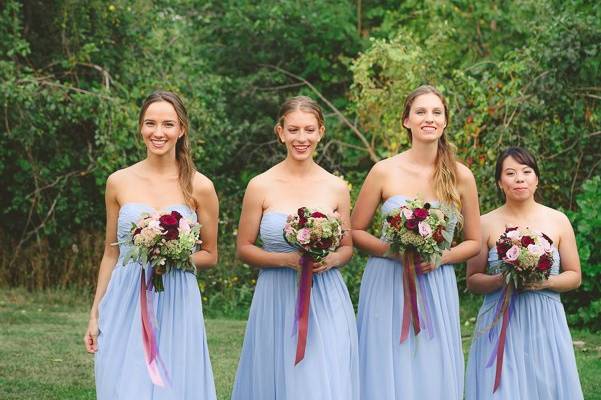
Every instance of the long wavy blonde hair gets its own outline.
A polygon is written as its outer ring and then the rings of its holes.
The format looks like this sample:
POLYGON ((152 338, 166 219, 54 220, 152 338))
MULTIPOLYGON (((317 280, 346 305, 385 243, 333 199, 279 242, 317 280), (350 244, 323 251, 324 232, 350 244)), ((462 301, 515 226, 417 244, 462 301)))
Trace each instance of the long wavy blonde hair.
MULTIPOLYGON (((462 222, 461 213, 462 206, 460 194, 457 188, 458 174, 455 154, 456 148, 452 143, 447 140, 446 131, 446 127, 438 141, 438 147, 437 156, 435 161, 434 184, 435 192, 438 199, 443 202, 448 204, 456 209, 460 223, 462 222)), ((447 103, 442 93, 432 86, 428 85, 423 85, 410 92, 405 100, 402 118, 403 122, 408 117, 413 103, 418 96, 431 93, 439 97, 444 107, 447 128, 450 123, 450 116, 447 103)), ((410 129, 406 128, 408 133, 410 142, 412 142, 412 134, 410 129)))
POLYGON ((139 133, 141 131, 145 113, 147 109, 152 103, 164 101, 170 103, 173 107, 178 117, 179 123, 184 133, 176 142, 176 159, 178 166, 179 173, 178 178, 179 185, 184 197, 186 204, 194 208, 198 207, 193 196, 193 177, 196 170, 190 151, 189 136, 189 129, 190 125, 187 111, 182 101, 178 95, 172 92, 166 91, 155 91, 145 99, 141 108, 139 115, 139 133))

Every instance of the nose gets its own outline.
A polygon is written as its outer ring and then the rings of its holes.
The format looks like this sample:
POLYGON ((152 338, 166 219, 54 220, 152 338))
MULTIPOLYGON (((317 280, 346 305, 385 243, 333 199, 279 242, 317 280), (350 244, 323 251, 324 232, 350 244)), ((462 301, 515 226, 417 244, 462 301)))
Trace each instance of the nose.
POLYGON ((425 118, 425 122, 428 123, 433 123, 434 121, 434 117, 432 113, 431 112, 427 112, 425 118))
POLYGON ((516 176, 516 182, 524 182, 525 179, 523 174, 521 173, 517 173, 516 176))

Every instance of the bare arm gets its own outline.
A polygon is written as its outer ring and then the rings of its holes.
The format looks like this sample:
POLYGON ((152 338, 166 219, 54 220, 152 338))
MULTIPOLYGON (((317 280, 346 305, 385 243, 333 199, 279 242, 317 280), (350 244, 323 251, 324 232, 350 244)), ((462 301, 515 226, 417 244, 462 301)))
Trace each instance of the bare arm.
POLYGON ((201 225, 200 235, 202 242, 200 250, 191 255, 192 260, 198 269, 207 269, 216 265, 218 258, 218 248, 217 244, 218 232, 219 204, 215 189, 211 181, 207 178, 197 173, 195 181, 195 198, 197 202, 197 207, 196 212, 201 225))
POLYGON ((288 267, 296 269, 299 267, 300 255, 298 252, 280 253, 268 252, 255 245, 259 230, 261 219, 263 215, 263 198, 262 194, 264 189, 254 178, 249 184, 245 193, 240 218, 236 245, 237 257, 244 262, 256 267, 288 267))
POLYGON ((377 163, 369 173, 364 182, 352 212, 351 220, 352 232, 352 240, 355 246, 373 256, 382 257, 390 248, 389 244, 370 234, 367 230, 371 224, 372 219, 377 208, 380 203, 382 194, 382 177, 381 164, 377 163))
POLYGON ((344 235, 342 239, 339 247, 336 251, 329 254, 321 265, 313 270, 318 273, 325 271, 333 267, 340 267, 349 262, 352 257, 353 251, 353 245, 350 230, 350 195, 346 182, 340 181, 337 189, 338 197, 338 201, 337 210, 341 220, 344 231, 344 235))
POLYGON ((486 271, 488 260, 488 251, 489 229, 487 225, 486 217, 481 217, 482 225, 482 237, 480 243, 480 249, 478 254, 467 261, 466 279, 467 283, 467 289, 474 293, 483 294, 494 292, 505 284, 502 274, 488 275, 486 271))
POLYGON ((119 247, 113 244, 117 242, 117 221, 120 207, 117 200, 114 175, 111 175, 107 181, 105 196, 106 212, 106 227, 104 251, 99 270, 97 286, 93 303, 90 313, 90 318, 87 331, 84 337, 84 343, 88 352, 93 353, 97 351, 98 322, 98 306, 105 293, 109 283, 113 269, 119 257, 119 247))
POLYGON ((566 216, 561 214, 559 223, 561 227, 560 237, 558 250, 559 250, 561 262, 561 274, 550 276, 548 280, 543 281, 528 286, 526 289, 533 290, 549 289, 558 292, 566 292, 578 288, 581 283, 581 269, 575 235, 570 222, 566 216))

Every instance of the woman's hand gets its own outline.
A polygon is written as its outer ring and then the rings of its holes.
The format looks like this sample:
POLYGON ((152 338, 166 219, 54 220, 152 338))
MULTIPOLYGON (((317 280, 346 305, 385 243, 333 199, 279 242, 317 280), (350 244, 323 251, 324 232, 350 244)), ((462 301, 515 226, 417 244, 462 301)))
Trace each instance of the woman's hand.
POLYGON ((88 327, 83 339, 85 344, 86 349, 88 353, 95 353, 97 350, 97 339, 99 332, 97 320, 96 318, 91 318, 89 321, 88 327))
POLYGON ((340 265, 337 254, 335 253, 329 253, 326 258, 319 262, 313 262, 313 273, 320 273, 325 272, 330 269, 339 265, 340 265))
POLYGON ((549 280, 552 278, 550 277, 549 279, 536 282, 529 283, 524 285, 522 288, 523 291, 536 291, 548 289, 550 288, 550 284, 549 280))

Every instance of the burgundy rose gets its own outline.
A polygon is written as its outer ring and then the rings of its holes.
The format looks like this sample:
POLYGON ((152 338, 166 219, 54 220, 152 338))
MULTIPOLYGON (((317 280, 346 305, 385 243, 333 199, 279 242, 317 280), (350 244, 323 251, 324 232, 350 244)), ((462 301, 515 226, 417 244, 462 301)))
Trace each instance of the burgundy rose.
POLYGON ((541 233, 544 239, 545 238, 549 243, 549 244, 553 244, 553 242, 551 238, 550 238, 545 234, 541 232, 541 233))
POLYGON ((544 272, 550 269, 552 265, 552 259, 546 255, 542 255, 539 259, 538 265, 537 266, 537 270, 544 272))
POLYGON ((179 224, 179 220, 182 219, 182 215, 177 211, 176 212, 175 210, 171 212, 171 216, 175 217, 177 220, 179 224))
POLYGON ((424 208, 427 210, 429 210, 431 208, 431 204, 427 202, 424 204, 424 208))
POLYGON ((442 243, 444 241, 444 237, 442 233, 442 229, 443 228, 439 227, 433 232, 432 236, 434 240, 438 243, 442 243))
POLYGON ((511 231, 517 230, 517 227, 507 227, 505 231, 505 233, 507 233, 511 231))
POLYGON ((326 218, 326 215, 320 212, 316 211, 311 214, 311 217, 318 218, 326 218))
POLYGON ((422 221, 428 217, 429 213, 427 209, 423 208, 416 208, 413 212, 414 217, 419 221, 422 221))
POLYGON ((179 232, 177 228, 173 229, 169 229, 165 232, 164 236, 166 240, 175 240, 179 238, 179 232))
POLYGON ((496 245, 497 252, 500 259, 505 258, 507 252, 512 246, 512 245, 511 241, 502 241, 496 245))
POLYGON ((143 229, 139 227, 135 229, 133 234, 133 238, 134 237, 139 234, 140 234, 140 233, 142 230, 143 229))
POLYGON ((418 226, 418 221, 415 219, 410 219, 405 222, 405 227, 410 230, 415 231, 417 230, 418 226))
POLYGON ((177 229, 179 223, 178 219, 174 216, 170 214, 166 215, 162 215, 159 219, 160 224, 162 228, 168 230, 173 228, 177 229))
POLYGON ((531 244, 535 244, 535 242, 533 238, 529 236, 523 236, 521 239, 521 243, 523 247, 526 247, 530 245, 531 244))
POLYGON ((393 216, 389 216, 387 219, 388 222, 393 228, 398 229, 402 224, 402 217, 399 215, 395 215, 393 216))
POLYGON ((305 210, 302 206, 301 208, 299 208, 297 213, 299 217, 299 225, 301 228, 304 227, 307 222, 307 219, 305 215, 305 210))
POLYGON ((327 249, 331 247, 332 245, 332 239, 328 239, 323 239, 319 242, 315 246, 321 249, 327 249))

